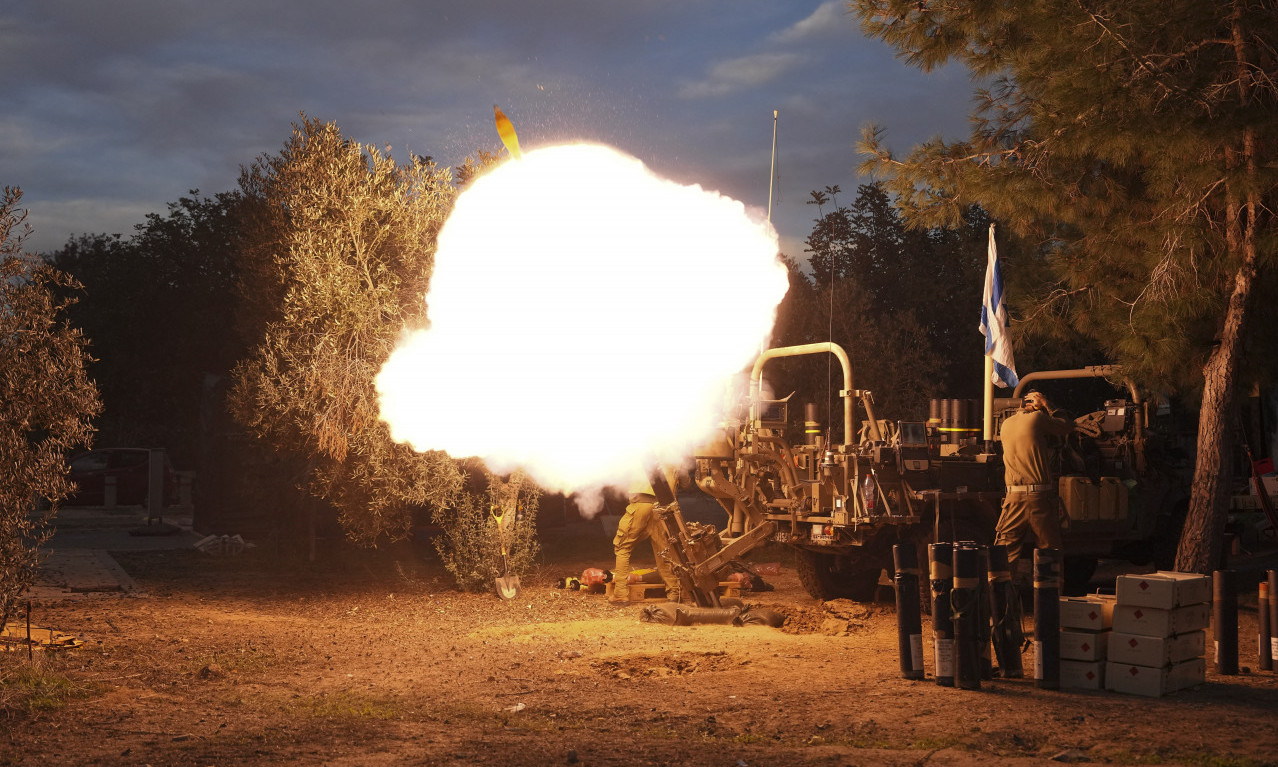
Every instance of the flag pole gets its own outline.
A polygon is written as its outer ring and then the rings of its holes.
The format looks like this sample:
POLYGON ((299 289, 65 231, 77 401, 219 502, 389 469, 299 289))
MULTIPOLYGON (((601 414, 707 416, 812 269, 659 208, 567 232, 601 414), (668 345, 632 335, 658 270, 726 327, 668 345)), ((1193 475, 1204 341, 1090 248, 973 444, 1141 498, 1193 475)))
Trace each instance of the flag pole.
MULTIPOLYGON (((983 370, 984 374, 983 385, 983 439, 988 453, 991 449, 992 433, 992 425, 994 361, 987 343, 987 349, 984 355, 983 370)), ((994 241, 994 225, 992 221, 989 228, 989 240, 992 245, 994 241)))
POLYGON ((984 361, 984 397, 983 437, 988 453, 992 439, 992 414, 994 389, 993 380, 993 357, 985 354, 984 361))

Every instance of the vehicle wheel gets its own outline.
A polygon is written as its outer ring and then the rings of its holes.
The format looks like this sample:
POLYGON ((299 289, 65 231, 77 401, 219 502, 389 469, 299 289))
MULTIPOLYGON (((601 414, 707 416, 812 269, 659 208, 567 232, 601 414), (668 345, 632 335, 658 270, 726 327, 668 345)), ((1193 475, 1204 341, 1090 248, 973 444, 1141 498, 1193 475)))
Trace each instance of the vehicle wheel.
POLYGON ((1089 585, 1098 565, 1098 561, 1095 557, 1077 556, 1066 556, 1063 561, 1063 596, 1080 596, 1088 593, 1089 585))
POLYGON ((810 596, 824 600, 844 598, 865 602, 874 601, 882 567, 867 564, 859 558, 801 549, 796 549, 796 569, 800 582, 810 596))

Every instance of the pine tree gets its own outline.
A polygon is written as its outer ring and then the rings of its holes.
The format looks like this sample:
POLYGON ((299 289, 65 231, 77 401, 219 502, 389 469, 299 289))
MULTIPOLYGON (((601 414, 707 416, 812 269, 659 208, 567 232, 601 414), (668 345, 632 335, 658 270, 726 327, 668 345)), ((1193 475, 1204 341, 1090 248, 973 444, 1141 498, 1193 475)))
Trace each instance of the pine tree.
POLYGON ((1068 302, 1059 312, 1098 341, 1133 378, 1148 385, 1200 394, 1197 458, 1189 511, 1177 559, 1178 569, 1206 572, 1217 566, 1222 548, 1238 392, 1257 371, 1242 362, 1242 350, 1260 330, 1251 320, 1254 292, 1275 260, 1273 209, 1278 197, 1278 54, 1278 15, 1271 0, 1206 3, 1186 0, 1053 0, 1031 3, 960 0, 854 0, 864 31, 888 42, 906 62, 926 70, 957 60, 990 87, 978 89, 972 134, 960 141, 931 140, 899 159, 885 148, 879 128, 867 128, 863 148, 870 156, 864 169, 887 175, 908 219, 930 223, 955 222, 962 205, 978 202, 1002 223, 1036 243, 1058 280, 1055 295, 1068 302))

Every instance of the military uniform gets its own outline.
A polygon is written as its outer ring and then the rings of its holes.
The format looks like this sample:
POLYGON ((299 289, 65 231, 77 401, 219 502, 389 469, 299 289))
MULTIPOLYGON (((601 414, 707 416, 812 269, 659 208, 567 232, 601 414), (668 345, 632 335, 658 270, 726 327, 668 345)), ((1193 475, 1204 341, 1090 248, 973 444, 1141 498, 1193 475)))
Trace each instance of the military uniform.
POLYGON ((630 559, 635 545, 646 539, 651 541, 656 561, 656 567, 666 587, 668 598, 677 602, 679 585, 670 565, 662 555, 668 544, 667 532, 654 510, 657 500, 650 482, 645 478, 631 485, 629 496, 629 503, 620 521, 613 542, 615 556, 613 601, 629 601, 628 579, 632 569, 630 559))
POLYGON ((1051 469, 1052 446, 1049 438, 1069 435, 1074 429, 1073 423, 1057 415, 1043 399, 1043 409, 1023 410, 1006 419, 1000 428, 1007 489, 996 531, 995 543, 1007 546, 1009 563, 1014 562, 1021 556, 1023 543, 1028 540, 1038 548, 1061 548, 1063 544, 1060 502, 1057 491, 1057 479, 1051 469))

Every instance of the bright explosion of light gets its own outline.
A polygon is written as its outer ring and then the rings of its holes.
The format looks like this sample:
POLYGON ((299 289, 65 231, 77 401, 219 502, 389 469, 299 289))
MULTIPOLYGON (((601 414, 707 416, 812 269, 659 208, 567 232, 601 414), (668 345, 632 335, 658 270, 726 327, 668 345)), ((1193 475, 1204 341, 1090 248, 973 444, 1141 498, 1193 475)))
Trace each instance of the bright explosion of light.
POLYGON ((521 467, 546 489, 591 495, 607 485, 624 489, 638 472, 662 463, 679 463, 713 432, 724 415, 725 391, 765 345, 788 280, 772 225, 749 216, 742 203, 696 186, 684 186, 656 176, 637 159, 605 146, 580 144, 539 148, 476 179, 460 197, 441 232, 427 302, 430 328, 407 334, 376 379, 382 414, 394 438, 422 451, 440 449, 455 457, 477 456, 499 474, 521 467))

